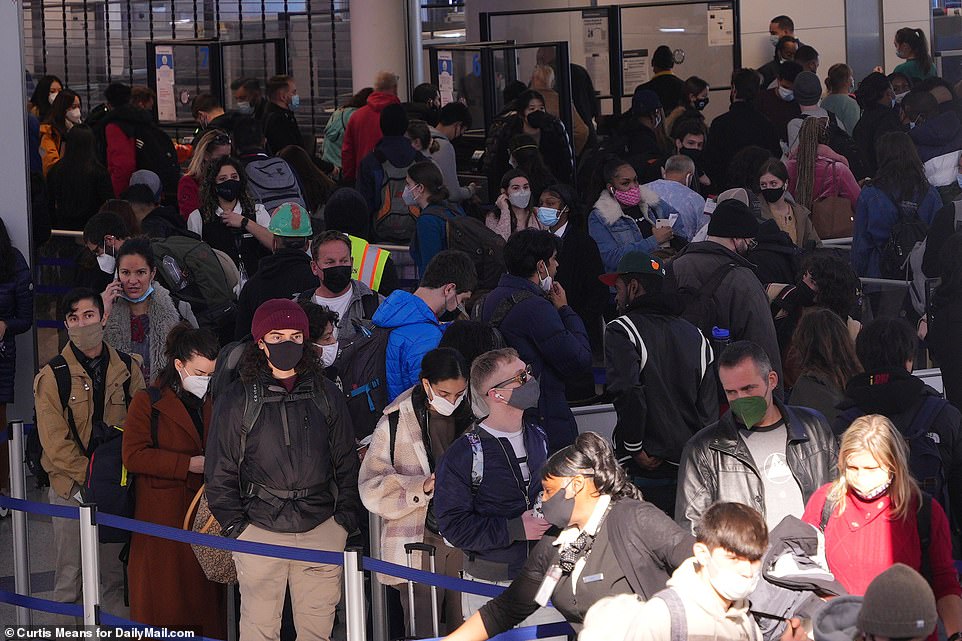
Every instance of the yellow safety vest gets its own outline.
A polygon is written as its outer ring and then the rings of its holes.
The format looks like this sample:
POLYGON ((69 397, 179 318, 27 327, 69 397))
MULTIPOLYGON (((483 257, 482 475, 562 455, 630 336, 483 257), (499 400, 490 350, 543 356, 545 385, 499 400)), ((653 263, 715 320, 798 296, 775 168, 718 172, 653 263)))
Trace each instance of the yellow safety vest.
POLYGON ((374 292, 378 291, 384 271, 390 252, 370 244, 365 239, 349 236, 351 243, 351 249, 353 265, 352 278, 368 286, 374 292))

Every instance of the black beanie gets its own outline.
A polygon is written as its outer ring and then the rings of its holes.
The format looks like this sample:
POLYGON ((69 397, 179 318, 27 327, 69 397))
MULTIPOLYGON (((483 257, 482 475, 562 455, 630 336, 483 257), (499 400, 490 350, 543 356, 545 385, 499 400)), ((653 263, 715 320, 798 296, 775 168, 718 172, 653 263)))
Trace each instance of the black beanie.
POLYGON ((381 131, 384 136, 400 136, 405 134, 408 126, 408 119, 403 107, 399 104, 394 103, 385 107, 381 113, 380 118, 380 127, 381 131))
POLYGON ((718 204, 711 216, 708 228, 708 235, 723 238, 753 238, 758 234, 759 223, 747 205, 737 200, 727 199, 718 204))
POLYGON ((325 204, 324 215, 325 229, 340 231, 347 234, 367 239, 367 226, 369 217, 367 204, 363 196, 355 189, 343 187, 333 192, 325 204))

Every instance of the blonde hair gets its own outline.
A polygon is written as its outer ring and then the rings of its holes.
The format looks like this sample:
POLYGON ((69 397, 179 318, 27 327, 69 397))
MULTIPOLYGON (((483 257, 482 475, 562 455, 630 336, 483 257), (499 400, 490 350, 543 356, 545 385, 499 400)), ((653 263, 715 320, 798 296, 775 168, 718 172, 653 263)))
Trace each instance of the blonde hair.
POLYGON ((213 129, 204 133, 194 147, 192 156, 187 168, 186 173, 199 182, 204 178, 206 168, 208 151, 211 146, 214 139, 220 136, 225 136, 224 131, 213 129))
POLYGON ((921 490, 908 469, 908 445, 889 419, 881 415, 866 415, 855 420, 844 433, 841 440, 838 463, 838 478, 832 485, 826 499, 838 507, 837 514, 841 515, 845 509, 849 483, 846 476, 847 461, 851 456, 860 453, 868 453, 885 469, 892 475, 892 481, 888 491, 894 518, 901 520, 906 519, 912 506, 921 503, 921 490))
POLYGON ((803 122, 799 135, 798 143, 795 197, 798 204, 810 210, 815 199, 815 168, 818 156, 818 146, 826 139, 828 118, 807 117, 803 122))
POLYGON ((470 387, 472 404, 475 416, 481 418, 488 416, 489 412, 486 397, 494 372, 502 365, 520 357, 517 351, 512 348, 502 348, 484 353, 475 358, 471 366, 470 377, 470 387))

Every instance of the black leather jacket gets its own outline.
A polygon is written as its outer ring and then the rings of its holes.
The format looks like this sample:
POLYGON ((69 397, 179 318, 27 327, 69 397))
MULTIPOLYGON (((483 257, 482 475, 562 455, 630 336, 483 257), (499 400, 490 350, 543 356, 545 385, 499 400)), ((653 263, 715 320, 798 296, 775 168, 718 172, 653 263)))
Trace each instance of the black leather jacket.
MULTIPOLYGON (((703 429, 689 441, 682 456, 679 473, 679 489, 677 494, 675 511, 676 519, 682 528, 691 531, 711 504, 719 500, 738 502, 754 507, 765 516, 764 493, 761 477, 746 445, 740 436, 732 413, 730 409, 718 422, 703 429)), ((776 400, 776 404, 786 421, 789 437, 786 452, 787 462, 800 488, 805 502, 822 485, 832 481, 837 473, 838 444, 829 424, 821 414, 806 408, 787 406, 776 400)))

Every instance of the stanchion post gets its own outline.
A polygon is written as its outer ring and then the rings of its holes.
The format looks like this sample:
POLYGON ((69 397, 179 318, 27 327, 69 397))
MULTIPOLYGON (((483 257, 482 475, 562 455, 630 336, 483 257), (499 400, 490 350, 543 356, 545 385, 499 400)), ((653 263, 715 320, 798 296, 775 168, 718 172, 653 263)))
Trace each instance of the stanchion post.
MULTIPOLYGON (((19 510, 13 510, 12 519, 15 588, 17 593, 27 596, 31 595, 28 545, 27 514, 19 510)), ((8 437, 10 441, 8 451, 9 461, 11 498, 26 500, 26 484, 24 464, 24 428, 23 421, 11 421, 8 426, 8 437)), ((31 611, 27 608, 17 606, 17 624, 23 626, 31 625, 31 611)))
MULTIPOLYGON (((387 608, 386 587, 378 581, 376 573, 371 572, 372 598, 372 641, 389 641, 389 625, 387 608)), ((381 559, 381 547, 380 549, 382 520, 377 514, 370 512, 369 517, 369 525, 371 558, 381 559)))
POLYGON ((100 624, 100 594, 99 543, 98 530, 96 516, 96 504, 85 504, 80 505, 80 530, 84 625, 89 626, 95 626, 100 624))
POLYGON ((345 589, 347 636, 347 641, 366 641, 364 579, 362 565, 362 548, 347 548, 344 553, 344 565, 343 569, 345 589))

